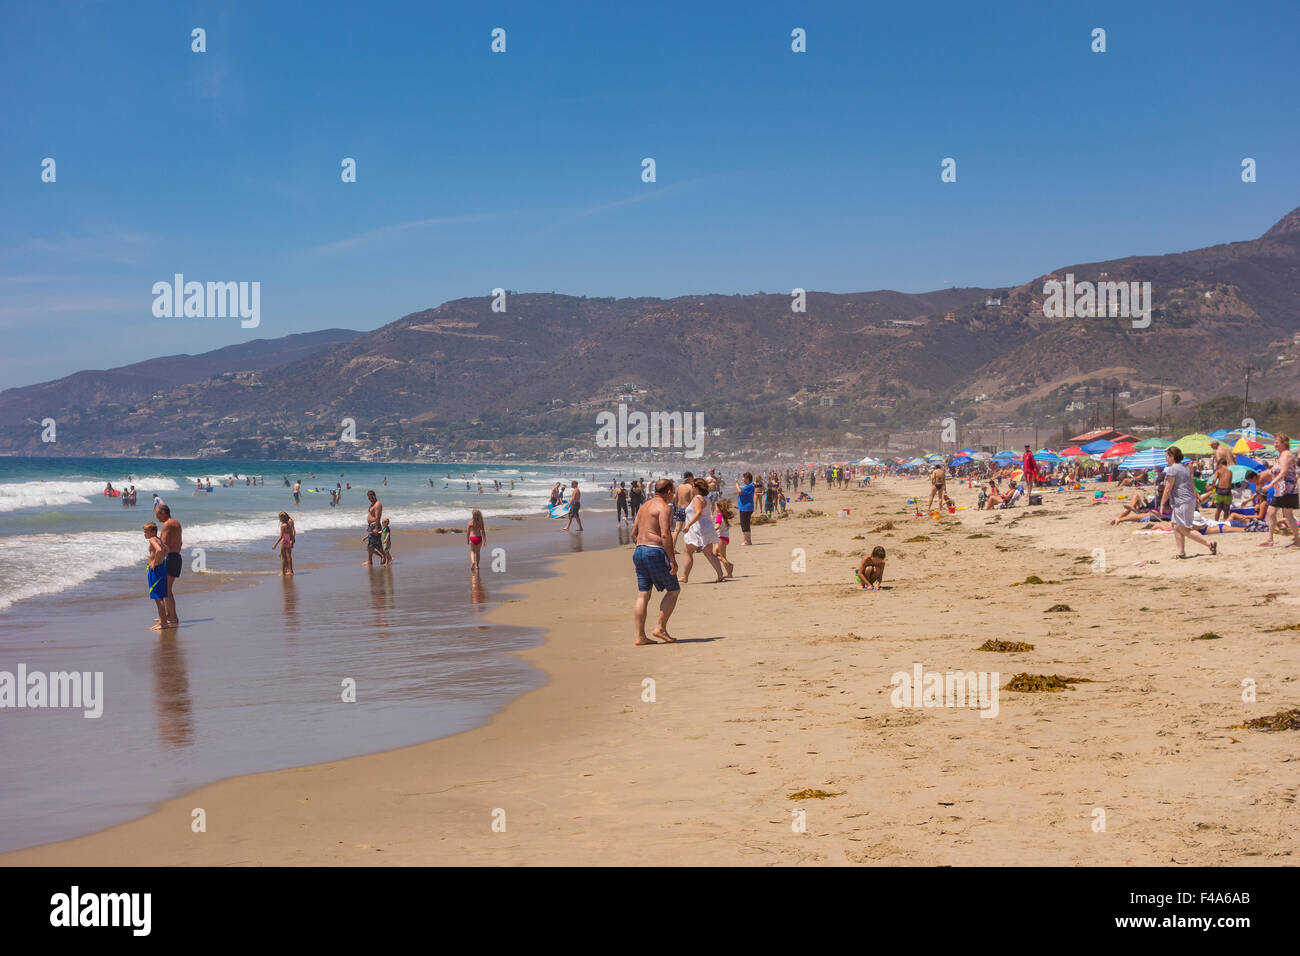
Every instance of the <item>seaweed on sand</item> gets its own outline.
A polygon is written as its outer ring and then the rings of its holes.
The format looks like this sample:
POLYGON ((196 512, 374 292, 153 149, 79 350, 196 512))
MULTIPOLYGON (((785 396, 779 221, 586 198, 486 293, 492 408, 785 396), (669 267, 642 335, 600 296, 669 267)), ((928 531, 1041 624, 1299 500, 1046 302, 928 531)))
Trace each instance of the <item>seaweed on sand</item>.
POLYGON ((1293 708, 1273 715, 1253 719, 1239 725, 1232 725, 1236 728, 1270 731, 1287 730, 1300 730, 1300 708, 1293 708))
POLYGON ((1019 641, 1011 641, 990 639, 975 650, 981 651, 1005 653, 1014 653, 1034 651, 1035 645, 1019 641))
POLYGON ((1026 673, 1022 673, 1014 676, 1002 689, 1019 692, 1054 692, 1069 689, 1071 684, 1094 681, 1085 678, 1065 677, 1058 675, 1034 675, 1026 673))
POLYGON ((793 800, 816 799, 823 799, 843 795, 844 792, 830 792, 819 789, 806 789, 789 795, 788 799, 793 800))

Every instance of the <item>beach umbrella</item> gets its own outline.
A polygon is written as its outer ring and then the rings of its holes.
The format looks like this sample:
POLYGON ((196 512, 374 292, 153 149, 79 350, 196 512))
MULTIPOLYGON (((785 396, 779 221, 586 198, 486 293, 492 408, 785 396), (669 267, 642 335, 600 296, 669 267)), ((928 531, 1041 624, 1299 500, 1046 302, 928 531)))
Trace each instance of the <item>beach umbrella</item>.
POLYGON ((1230 467, 1233 484, 1243 481, 1248 471, 1255 470, 1245 466, 1239 465, 1234 465, 1230 467))
POLYGON ((1060 454, 1062 458, 1072 458, 1085 457, 1085 454, 1082 449, 1077 446, 1072 446, 1063 450, 1060 454))
POLYGON ((1257 449, 1261 449, 1265 447, 1262 443, 1250 440, 1243 437, 1238 440, 1232 447, 1232 451, 1237 454, 1245 454, 1257 449))
POLYGON ((973 448, 965 448, 958 453, 961 455, 973 456, 977 453, 973 448))
POLYGON ((1274 435, 1265 431, 1256 429, 1253 435, 1254 439, 1264 441, 1270 441, 1275 437, 1274 435))
POLYGON ((972 454, 971 456, 974 460, 981 461, 985 461, 990 460, 992 456, 988 453, 983 451, 979 451, 972 454))
POLYGON ((1002 451, 993 456, 993 461, 998 462, 1004 462, 1018 461, 1021 457, 1014 452, 1008 451, 1002 451))
POLYGON ((1192 433, 1177 440, 1173 443, 1186 455, 1210 455, 1213 450, 1209 444, 1211 440, 1209 436, 1201 433, 1192 433))
POLYGON ((1135 446, 1125 443, 1118 443, 1113 445, 1100 456, 1102 460, 1127 457, 1135 452, 1135 446))
POLYGON ((1035 458, 1038 463, 1058 464, 1065 459, 1048 449, 1044 448, 1035 453, 1035 458))
POLYGON ((1134 445, 1134 448, 1139 451, 1149 449, 1163 449, 1169 447, 1172 443, 1162 439, 1153 437, 1144 440, 1134 445))
POLYGON ((1220 429, 1210 433, 1208 437, 1212 439, 1216 439, 1222 441, 1239 432, 1226 429, 1220 429))
POLYGON ((954 467, 959 467, 970 463, 974 460, 968 455, 962 455, 955 456, 950 464, 954 467))
POLYGON ((1236 455, 1236 464, 1241 466, 1249 470, 1253 470, 1257 472, 1263 471, 1267 467, 1262 461, 1246 455, 1236 455))
POLYGON ((1165 467, 1167 463, 1164 450, 1151 448, 1134 452, 1124 459, 1120 466, 1121 470, 1136 470, 1165 467))
POLYGON ((1082 446, 1082 451, 1087 454, 1092 455, 1098 455, 1109 449, 1115 443, 1100 439, 1082 446))

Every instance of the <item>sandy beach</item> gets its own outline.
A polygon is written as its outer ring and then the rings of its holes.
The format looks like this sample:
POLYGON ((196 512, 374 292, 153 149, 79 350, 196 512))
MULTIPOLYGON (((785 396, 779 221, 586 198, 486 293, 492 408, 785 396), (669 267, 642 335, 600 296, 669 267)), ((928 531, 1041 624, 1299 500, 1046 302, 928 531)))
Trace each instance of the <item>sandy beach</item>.
MULTIPOLYGON (((1296 552, 1256 548, 1257 535, 1223 535, 1219 555, 1175 562, 1172 537, 1106 525, 1118 504, 1091 504, 1090 493, 1047 493, 1042 507, 916 518, 906 499, 925 489, 924 479, 881 479, 865 489, 824 490, 775 524, 755 526, 753 547, 731 542, 737 580, 714 586, 701 560, 671 622, 677 646, 634 647, 631 614, 635 588, 629 549, 564 553, 554 566, 558 576, 533 582, 491 613, 493 623, 546 629, 545 643, 518 653, 546 673, 546 684, 519 697, 483 727, 429 743, 317 765, 228 779, 163 803, 148 816, 86 837, 6 854, 4 865, 453 865, 457 864, 1294 865, 1300 841, 1294 826, 1300 771, 1293 734, 1232 727, 1300 704, 1300 632, 1279 629, 1300 622, 1296 552), (1089 679, 1053 694, 1000 691, 995 718, 968 707, 895 708, 890 676, 919 664, 927 671, 998 672, 1001 686, 1019 672, 1089 679), (875 544, 888 549, 884 591, 859 591, 850 568, 875 544), (1015 654, 976 651, 989 638, 1030 642, 1035 650, 1015 654), (191 832, 193 808, 206 811, 206 833, 191 832), (1253 681, 1257 701, 1243 702, 1243 681, 1253 681), (802 548, 806 570, 792 570, 802 548)), ((973 505, 976 493, 960 487, 955 501, 973 505)))

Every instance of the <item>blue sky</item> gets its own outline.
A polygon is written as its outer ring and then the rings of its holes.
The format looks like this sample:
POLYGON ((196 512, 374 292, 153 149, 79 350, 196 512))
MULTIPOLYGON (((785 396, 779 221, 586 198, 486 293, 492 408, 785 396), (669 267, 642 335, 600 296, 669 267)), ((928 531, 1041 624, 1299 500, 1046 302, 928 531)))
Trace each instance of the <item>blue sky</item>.
POLYGON ((7 5, 0 18, 0 335, 0 388, 153 357, 327 327, 376 328, 407 313, 496 288, 606 296, 787 291, 795 286, 832 292, 1016 284, 1062 265, 1253 238, 1299 203, 1296 55, 1300 3, 1062 3, 1030 2, 618 4, 62 3, 7 5), (151 286, 179 272, 196 281, 261 281, 261 327, 244 330, 237 319, 154 319, 151 286), (357 183, 340 182, 342 158, 357 159, 357 183), (957 183, 940 182, 942 158, 957 159, 957 183), (1258 182, 1240 182, 1244 156, 1258 161, 1258 182), (207 53, 191 53, 191 28, 206 29, 207 53), (506 29, 507 53, 489 51, 493 27, 506 29), (792 28, 807 30, 807 53, 790 51, 792 28), (1107 53, 1090 52, 1093 27, 1106 29, 1107 53), (57 160, 57 183, 41 183, 41 160, 57 160), (657 183, 641 182, 642 158, 656 159, 657 183))

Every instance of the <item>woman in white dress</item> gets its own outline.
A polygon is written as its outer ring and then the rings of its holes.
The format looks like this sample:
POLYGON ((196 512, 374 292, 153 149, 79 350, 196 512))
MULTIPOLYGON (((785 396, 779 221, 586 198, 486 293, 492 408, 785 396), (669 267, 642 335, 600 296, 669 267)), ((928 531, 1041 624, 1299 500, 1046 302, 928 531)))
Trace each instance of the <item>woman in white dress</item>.
POLYGON ((683 533, 685 556, 682 566, 681 583, 687 583, 692 569, 695 553, 702 551, 717 575, 715 583, 721 583, 727 577, 715 552, 718 536, 713 516, 713 507, 708 498, 709 485, 702 477, 693 480, 696 493, 687 510, 683 533))

